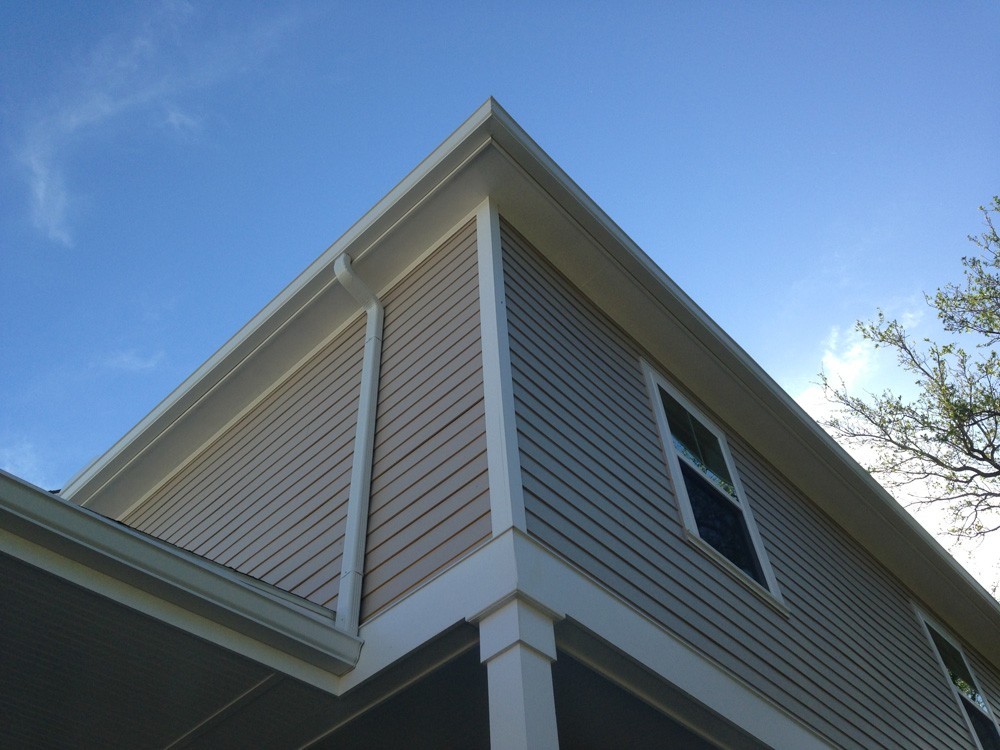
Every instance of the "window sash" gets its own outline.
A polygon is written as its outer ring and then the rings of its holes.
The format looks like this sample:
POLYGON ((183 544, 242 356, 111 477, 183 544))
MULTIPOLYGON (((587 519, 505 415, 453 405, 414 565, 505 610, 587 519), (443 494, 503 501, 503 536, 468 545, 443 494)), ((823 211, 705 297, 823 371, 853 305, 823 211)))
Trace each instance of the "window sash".
POLYGON ((982 750, 1000 750, 1000 729, 997 725, 989 706, 978 686, 975 677, 960 645, 947 635, 944 630, 918 609, 918 613, 923 623, 939 664, 948 680, 954 695, 966 716, 969 728, 982 750))
POLYGON ((674 489, 678 509, 688 540, 766 602, 784 612, 784 602, 743 489, 724 433, 653 369, 647 361, 641 360, 642 365, 663 451, 667 471, 674 489), (749 559, 735 560, 717 545, 711 544, 699 526, 684 475, 685 468, 711 486, 716 498, 725 498, 727 506, 739 520, 740 538, 748 540, 749 559), (672 409, 675 420, 688 425, 687 442, 695 445, 696 450, 688 450, 684 440, 676 441, 667 415, 672 409), (691 438, 692 433, 700 436, 700 442, 691 438))
POLYGON ((741 507, 734 502, 698 472, 685 465, 681 471, 688 497, 700 537, 734 565, 765 588, 767 584, 741 507), (720 513, 719 504, 724 508, 720 513))

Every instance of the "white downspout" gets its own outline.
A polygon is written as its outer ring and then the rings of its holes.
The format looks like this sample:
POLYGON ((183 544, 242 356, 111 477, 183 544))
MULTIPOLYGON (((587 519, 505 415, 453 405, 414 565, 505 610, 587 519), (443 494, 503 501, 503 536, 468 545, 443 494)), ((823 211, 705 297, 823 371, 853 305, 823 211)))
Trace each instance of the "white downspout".
POLYGON ((338 281, 366 311, 367 319, 356 430, 339 591, 336 612, 336 626, 343 631, 357 636, 359 625, 370 493, 383 327, 383 308, 377 297, 353 271, 350 256, 345 253, 335 258, 334 271, 338 281))

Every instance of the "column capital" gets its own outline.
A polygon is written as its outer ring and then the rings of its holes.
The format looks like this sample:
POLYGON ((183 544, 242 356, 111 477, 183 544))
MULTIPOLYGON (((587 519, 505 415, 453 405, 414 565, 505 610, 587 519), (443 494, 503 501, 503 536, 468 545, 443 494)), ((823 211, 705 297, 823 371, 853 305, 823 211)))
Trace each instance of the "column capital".
POLYGON ((518 644, 524 646, 553 662, 557 658, 553 625, 559 616, 547 609, 520 596, 515 595, 496 604, 473 618, 479 624, 481 661, 487 662, 518 644))

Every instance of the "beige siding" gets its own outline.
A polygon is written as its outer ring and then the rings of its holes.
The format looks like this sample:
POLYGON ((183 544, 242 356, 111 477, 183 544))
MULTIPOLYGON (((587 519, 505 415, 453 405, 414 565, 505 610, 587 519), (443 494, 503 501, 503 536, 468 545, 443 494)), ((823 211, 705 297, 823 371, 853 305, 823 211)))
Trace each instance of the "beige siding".
POLYGON ((335 608, 338 586, 356 421, 365 319, 360 315, 347 328, 185 465, 124 521, 132 526, 320 604, 335 608))
POLYGON ((366 619, 485 540, 490 532, 475 234, 475 225, 470 223, 384 295, 385 322, 362 613, 366 619))
POLYGON ((965 748, 969 742, 903 587, 746 444, 733 436, 731 446, 789 614, 772 607, 685 539, 640 365, 644 352, 505 224, 503 246, 518 434, 529 532, 619 593, 650 616, 803 720, 838 748, 965 748))

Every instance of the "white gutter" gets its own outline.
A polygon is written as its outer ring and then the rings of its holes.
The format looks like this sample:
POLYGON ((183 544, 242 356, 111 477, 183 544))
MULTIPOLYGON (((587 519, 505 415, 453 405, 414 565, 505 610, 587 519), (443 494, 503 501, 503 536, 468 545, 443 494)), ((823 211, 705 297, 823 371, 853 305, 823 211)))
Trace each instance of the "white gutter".
POLYGON ((334 261, 334 270, 338 281, 365 310, 367 321, 352 468, 338 599, 336 609, 336 623, 338 628, 346 633, 357 635, 359 626, 372 466, 383 326, 383 308, 377 297, 361 279, 354 273, 350 256, 344 252, 334 261))
POLYGON ((356 666, 362 644, 355 636, 340 631, 326 609, 204 558, 137 531, 0 471, 0 551, 97 593, 287 673, 309 680, 308 674, 298 671, 301 664, 311 665, 340 676, 356 666), (252 645, 252 641, 275 650, 270 653, 252 645))

